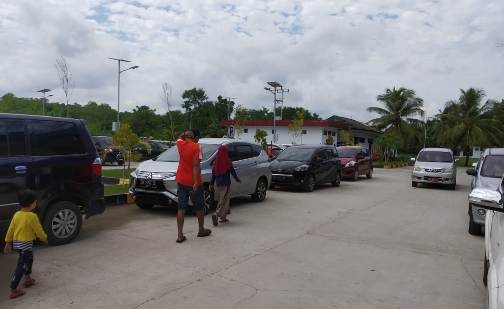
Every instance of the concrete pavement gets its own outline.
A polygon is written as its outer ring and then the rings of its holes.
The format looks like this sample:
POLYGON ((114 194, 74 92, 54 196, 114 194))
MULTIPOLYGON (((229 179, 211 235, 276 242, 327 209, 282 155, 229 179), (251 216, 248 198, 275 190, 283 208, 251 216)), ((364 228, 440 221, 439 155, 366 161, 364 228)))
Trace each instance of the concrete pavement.
MULTIPOLYGON (((231 224, 213 228, 213 235, 206 239, 196 238, 196 219, 191 216, 186 218, 187 243, 176 245, 176 224, 173 210, 166 209, 143 211, 133 206, 111 207, 105 214, 87 221, 81 234, 74 243, 61 247, 36 248, 34 274, 40 285, 28 290, 27 296, 15 301, 0 298, 0 308, 295 308, 484 308, 485 290, 481 282, 483 259, 483 239, 467 234, 467 198, 469 178, 460 170, 457 191, 429 188, 411 188, 409 169, 376 170, 374 179, 343 183, 339 188, 325 187, 310 193, 292 191, 269 191, 266 203, 255 204, 244 198, 232 203, 231 224)), ((6 296, 9 276, 17 256, 0 256, 0 272, 4 288, 0 292, 6 296)))

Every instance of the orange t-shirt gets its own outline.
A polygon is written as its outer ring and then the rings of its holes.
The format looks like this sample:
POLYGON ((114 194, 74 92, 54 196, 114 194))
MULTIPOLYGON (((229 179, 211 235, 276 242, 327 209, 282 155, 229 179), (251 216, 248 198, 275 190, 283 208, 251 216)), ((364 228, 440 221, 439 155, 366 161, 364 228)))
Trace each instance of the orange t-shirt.
MULTIPOLYGON (((183 139, 177 139, 177 146, 179 154, 179 163, 176 176, 176 182, 183 185, 192 187, 194 184, 194 167, 195 161, 200 162, 200 148, 198 144, 191 141, 181 140, 183 139)), ((198 176, 198 185, 202 185, 202 177, 200 172, 198 176)))

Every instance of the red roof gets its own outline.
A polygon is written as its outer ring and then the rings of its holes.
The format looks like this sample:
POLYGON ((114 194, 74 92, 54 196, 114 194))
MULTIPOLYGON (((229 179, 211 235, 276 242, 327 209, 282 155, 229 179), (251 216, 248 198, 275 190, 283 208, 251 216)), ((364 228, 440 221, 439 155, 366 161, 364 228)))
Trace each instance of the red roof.
MULTIPOLYGON (((347 129, 347 126, 343 123, 333 121, 325 120, 304 120, 303 127, 331 127, 341 129, 347 129)), ((244 120, 240 121, 240 126, 273 126, 273 120, 244 120)), ((276 120, 276 126, 281 127, 286 127, 291 124, 292 120, 276 120)), ((220 124, 225 127, 235 124, 236 120, 225 120, 220 124)))

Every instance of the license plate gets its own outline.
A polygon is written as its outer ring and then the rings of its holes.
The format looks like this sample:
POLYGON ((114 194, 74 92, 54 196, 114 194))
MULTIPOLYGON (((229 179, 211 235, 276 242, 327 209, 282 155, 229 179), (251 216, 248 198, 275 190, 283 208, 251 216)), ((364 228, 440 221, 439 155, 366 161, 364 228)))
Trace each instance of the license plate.
POLYGON ((430 177, 429 176, 428 181, 431 182, 435 183, 440 182, 440 179, 435 177, 430 177))

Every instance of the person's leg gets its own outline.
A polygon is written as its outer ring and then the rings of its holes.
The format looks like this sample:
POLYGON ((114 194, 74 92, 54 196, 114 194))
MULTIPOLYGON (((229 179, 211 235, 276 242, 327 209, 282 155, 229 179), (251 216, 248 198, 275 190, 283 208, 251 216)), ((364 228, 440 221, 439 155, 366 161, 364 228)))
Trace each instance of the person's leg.
POLYGON ((32 286, 35 284, 35 280, 31 278, 32 269, 33 261, 33 251, 26 251, 24 252, 25 260, 25 265, 24 282, 23 287, 27 288, 28 287, 32 286))
POLYGON ((224 197, 223 191, 224 187, 222 186, 215 186, 215 193, 217 200, 217 204, 216 213, 217 217, 221 218, 222 216, 223 197, 224 197))
POLYGON ((19 283, 21 280, 25 272, 24 268, 24 264, 25 264, 23 252, 19 252, 19 254, 16 268, 11 281, 10 287, 12 291, 17 290, 19 283))
POLYGON ((203 186, 199 186, 197 190, 192 194, 193 203, 196 214, 198 221, 199 229, 198 236, 201 237, 209 236, 211 234, 211 230, 207 229, 205 229, 204 224, 204 210, 205 204, 203 186))
POLYGON ((222 211, 221 220, 225 222, 228 220, 226 218, 229 213, 230 207, 230 186, 226 186, 222 188, 222 192, 223 190, 221 201, 222 199, 222 211))
POLYGON ((184 219, 185 211, 187 208, 189 197, 189 190, 185 186, 178 184, 177 197, 178 195, 178 202, 177 221, 178 233, 177 242, 181 242, 185 240, 185 237, 183 233, 184 219))

